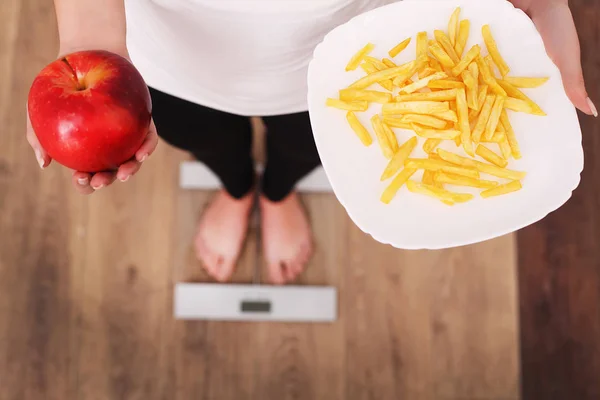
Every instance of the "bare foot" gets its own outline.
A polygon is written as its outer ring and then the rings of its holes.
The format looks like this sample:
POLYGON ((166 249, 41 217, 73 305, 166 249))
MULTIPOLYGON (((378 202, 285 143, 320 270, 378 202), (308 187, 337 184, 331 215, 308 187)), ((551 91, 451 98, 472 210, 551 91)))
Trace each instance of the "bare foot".
POLYGON ((260 201, 262 225, 262 233, 264 253, 268 267, 270 281, 275 284, 282 284, 295 280, 303 270, 312 253, 312 243, 311 232, 308 220, 295 191, 282 201, 273 203, 261 195, 260 201))
POLYGON ((221 190, 214 198, 202 215, 195 240, 195 247, 196 255, 203 264, 207 272, 218 281, 227 281, 232 275, 246 236, 249 216, 253 202, 253 192, 238 200, 230 196, 225 190, 221 190))

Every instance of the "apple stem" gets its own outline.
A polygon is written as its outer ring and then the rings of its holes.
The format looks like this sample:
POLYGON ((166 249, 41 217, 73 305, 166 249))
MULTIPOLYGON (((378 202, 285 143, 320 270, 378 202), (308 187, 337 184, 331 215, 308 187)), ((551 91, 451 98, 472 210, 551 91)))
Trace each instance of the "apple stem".
POLYGON ((61 61, 66 64, 72 73, 77 86, 76 87, 77 91, 82 91, 86 89, 85 84, 79 80, 79 79, 75 70, 68 61, 66 57, 63 57, 61 61))

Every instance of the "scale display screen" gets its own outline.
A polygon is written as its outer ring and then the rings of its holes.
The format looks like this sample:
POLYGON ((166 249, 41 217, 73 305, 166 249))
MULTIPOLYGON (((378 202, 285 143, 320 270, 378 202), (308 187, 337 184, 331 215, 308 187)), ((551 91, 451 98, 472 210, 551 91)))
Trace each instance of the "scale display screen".
POLYGON ((241 312, 246 313, 271 313, 271 301, 241 301, 240 306, 241 312))

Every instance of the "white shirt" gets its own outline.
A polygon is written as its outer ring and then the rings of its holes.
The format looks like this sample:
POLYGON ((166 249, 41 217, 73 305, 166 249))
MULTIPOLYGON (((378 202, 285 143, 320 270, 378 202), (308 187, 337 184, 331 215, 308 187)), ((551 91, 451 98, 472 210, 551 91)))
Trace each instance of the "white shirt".
POLYGON ((128 50, 133 62, 139 70, 149 86, 180 98, 215 109, 245 116, 265 116, 307 111, 307 70, 314 48, 330 30, 363 12, 390 2, 390 0, 126 0, 128 50))

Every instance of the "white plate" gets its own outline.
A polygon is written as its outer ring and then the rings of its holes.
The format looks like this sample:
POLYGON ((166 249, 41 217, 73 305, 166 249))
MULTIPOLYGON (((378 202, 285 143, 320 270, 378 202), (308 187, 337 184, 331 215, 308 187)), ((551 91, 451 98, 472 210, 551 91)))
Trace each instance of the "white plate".
MULTIPOLYGON (((330 32, 316 48, 308 72, 308 98, 310 117, 318 150, 335 194, 357 226, 380 242, 404 249, 440 249, 479 242, 512 232, 539 220, 565 203, 579 183, 583 164, 581 132, 576 112, 565 94, 559 72, 545 52, 542 40, 530 19, 510 3, 502 0, 461 0, 451 1, 429 0, 407 0, 376 9, 356 17, 330 32), (376 143, 365 149, 348 125, 343 111, 325 107, 326 97, 338 97, 338 91, 364 75, 362 69, 345 73, 344 68, 351 56, 369 41, 377 46, 371 55, 381 58, 387 56, 387 51, 406 37, 414 37, 409 47, 394 59, 398 63, 414 60, 416 32, 427 30, 431 35, 434 29, 447 30, 448 19, 456 6, 462 6, 461 18, 471 19, 471 34, 467 49, 478 42, 485 49, 481 35, 481 25, 490 24, 500 50, 510 67, 512 76, 549 76, 550 80, 541 88, 524 90, 549 116, 541 117, 508 111, 523 153, 522 160, 511 160, 509 168, 528 172, 520 192, 484 200, 478 196, 471 202, 450 207, 434 199, 411 193, 404 186, 389 205, 382 204, 378 199, 390 180, 380 183, 379 178, 387 163, 376 143)), ((370 131, 369 117, 380 111, 380 105, 373 105, 367 112, 356 114, 370 131)), ((395 129, 400 144, 415 134, 407 131, 395 129)), ((421 140, 412 157, 424 157, 421 140)), ((450 190, 477 193, 468 189, 449 186, 450 190)), ((457 147, 449 143, 446 148, 455 152, 457 147)), ((420 172, 412 178, 420 179, 420 172)))

